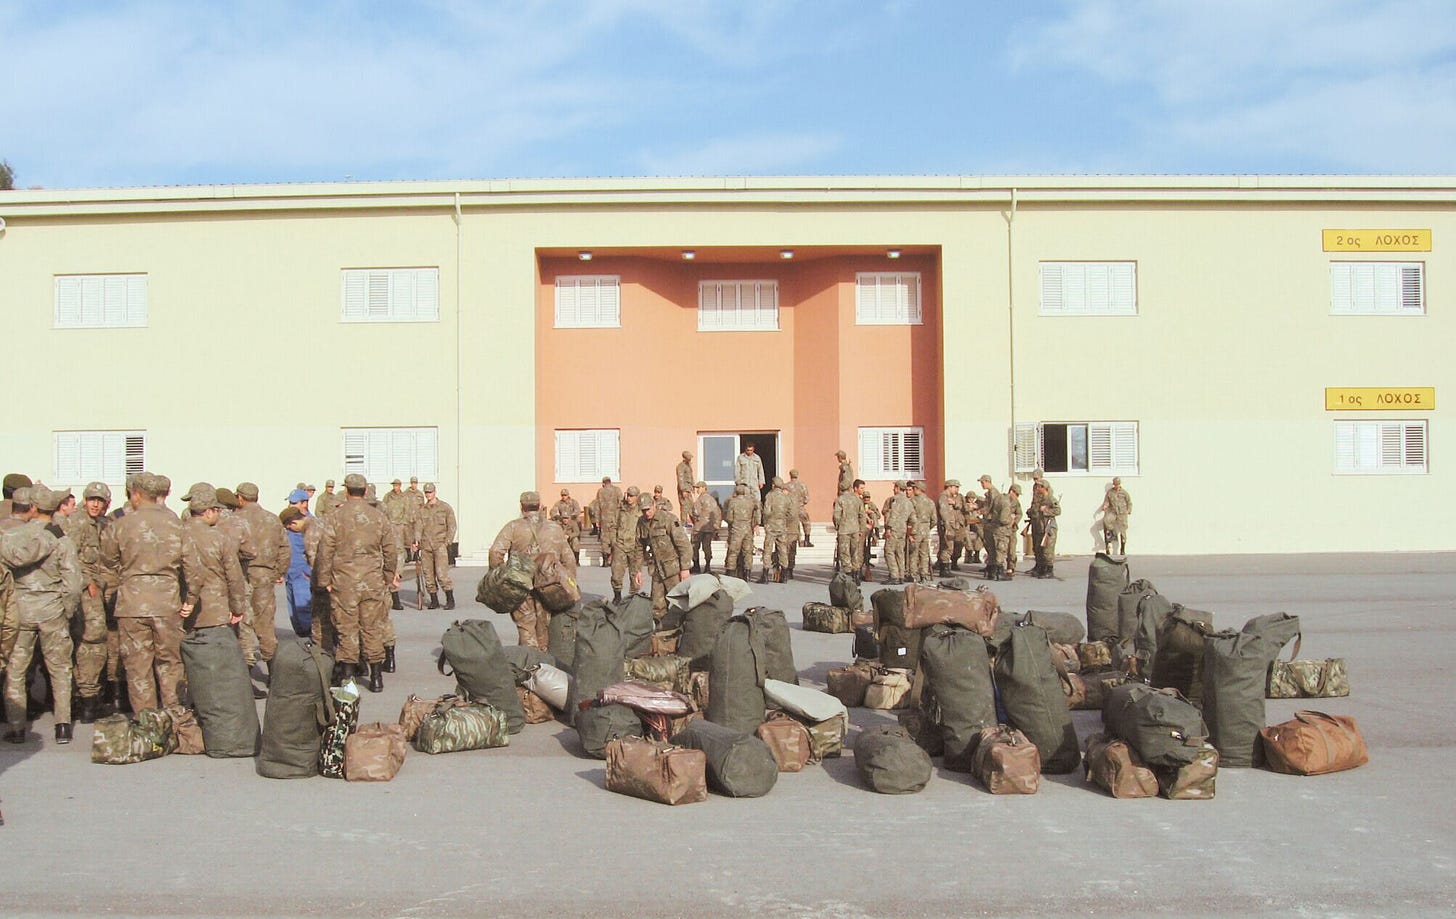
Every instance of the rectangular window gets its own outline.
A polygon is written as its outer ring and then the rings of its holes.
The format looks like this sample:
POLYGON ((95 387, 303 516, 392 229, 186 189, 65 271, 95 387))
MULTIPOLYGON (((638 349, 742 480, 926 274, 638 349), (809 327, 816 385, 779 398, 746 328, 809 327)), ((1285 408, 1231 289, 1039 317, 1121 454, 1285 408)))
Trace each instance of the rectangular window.
POLYGON ((140 432, 106 431, 64 431, 54 433, 55 480, 60 486, 71 487, 83 486, 92 481, 99 481, 120 487, 124 485, 127 476, 142 472, 145 468, 145 434, 140 432))
POLYGON ((1423 262, 1330 262, 1331 291, 1331 313, 1337 315, 1422 315, 1425 311, 1424 301, 1423 262))
POLYGON ((1042 315, 1057 316, 1090 315, 1137 315, 1136 262, 1058 262, 1048 261, 1040 263, 1040 311, 1042 315))
POLYGON ((918 427, 899 428, 859 428, 859 463, 860 477, 869 480, 882 480, 900 478, 919 478, 924 476, 923 453, 923 429, 918 427))
POLYGON ((1136 475, 1139 471, 1138 422, 1080 422, 1076 423, 1032 423, 1018 424, 1014 433, 1015 466, 1018 472, 1029 472, 1039 466, 1048 474, 1056 473, 1102 475, 1136 475))
POLYGON ((1427 447, 1427 423, 1423 421, 1334 421, 1335 459, 1334 474, 1425 474, 1428 470, 1427 447))
POLYGON ((900 273, 862 272, 856 274, 856 322, 860 325, 917 325, 922 323, 921 300, 921 281, 919 272, 900 273))
POLYGON ((342 320, 346 322, 431 322, 439 320, 439 268, 406 268, 344 269, 342 273, 342 320))
POLYGON ((620 328, 620 276, 559 276, 555 282, 555 328, 620 328))
POLYGON ((148 326, 148 274, 111 274, 106 275, 59 275, 55 277, 54 327, 58 329, 85 328, 139 328, 148 326))
POLYGON ((777 282, 772 280, 715 280, 699 282, 699 304, 698 327, 700 331, 740 330, 778 331, 778 293, 777 282))
POLYGON ((594 430, 559 430, 555 432, 555 481, 562 483, 586 483, 599 482, 605 475, 620 480, 619 451, 620 431, 615 429, 594 430))
POLYGON ((346 428, 342 430, 345 474, 358 473, 374 484, 386 483, 397 477, 406 480, 411 476, 417 476, 423 481, 438 479, 438 429, 431 427, 411 428, 346 428))

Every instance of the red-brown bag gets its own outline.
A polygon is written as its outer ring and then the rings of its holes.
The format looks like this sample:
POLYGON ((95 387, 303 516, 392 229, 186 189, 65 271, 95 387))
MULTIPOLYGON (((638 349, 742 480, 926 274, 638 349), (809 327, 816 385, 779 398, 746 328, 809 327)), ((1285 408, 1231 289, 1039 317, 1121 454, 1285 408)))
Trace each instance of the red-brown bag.
POLYGON ((1355 768, 1368 762, 1368 748, 1353 718, 1309 710, 1297 711, 1294 720, 1264 728, 1260 732, 1266 757, 1266 765, 1270 770, 1286 774, 1317 775, 1355 768))
POLYGON ((707 798, 706 773, 706 755, 703 751, 675 746, 666 742, 630 737, 609 740, 605 747, 606 771, 606 787, 610 791, 671 805, 704 802, 707 798))
POLYGON ((765 722, 757 727, 755 733, 768 746, 776 761, 780 772, 800 772, 810 761, 812 750, 812 741, 808 728, 791 716, 782 712, 773 712, 765 722))
POLYGON ((1041 761, 1037 747, 1021 732, 1005 725, 982 729, 972 760, 972 774, 993 794, 1035 794, 1039 788, 1041 761))
POLYGON ((911 584, 905 588, 904 609, 905 627, 913 629, 922 628, 937 624, 958 624, 989 638, 993 634, 996 617, 1000 612, 999 602, 992 592, 980 589, 970 592, 932 588, 911 584))
POLYGON ((344 777, 349 781, 389 781, 399 772, 407 752, 407 746, 402 725, 377 723, 362 725, 346 739, 344 777))
POLYGON ((1158 780, 1152 769, 1146 765, 1132 748, 1124 740, 1105 734, 1097 734, 1088 739, 1084 763, 1086 780, 1108 791, 1115 798, 1133 798, 1156 797, 1159 792, 1158 780))
POLYGON ((877 669, 872 663, 855 663, 843 668, 837 668, 829 671, 826 678, 828 692, 848 707, 859 707, 864 705, 867 691, 873 679, 877 669))
POLYGON ((555 717, 555 711, 545 700, 525 687, 517 685, 516 692, 524 713, 527 724, 538 724, 552 721, 555 717))

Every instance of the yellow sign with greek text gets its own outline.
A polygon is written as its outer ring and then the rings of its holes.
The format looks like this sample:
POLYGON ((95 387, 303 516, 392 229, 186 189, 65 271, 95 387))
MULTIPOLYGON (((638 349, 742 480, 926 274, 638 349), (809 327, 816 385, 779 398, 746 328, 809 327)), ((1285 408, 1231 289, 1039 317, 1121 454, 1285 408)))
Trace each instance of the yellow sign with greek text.
POLYGON ((1323 250, 1328 252, 1432 252, 1432 231, 1428 229, 1326 229, 1322 231, 1323 241, 1323 250))
POLYGON ((1327 411, 1429 411, 1435 408, 1435 387, 1333 387, 1325 389, 1325 407, 1327 411))

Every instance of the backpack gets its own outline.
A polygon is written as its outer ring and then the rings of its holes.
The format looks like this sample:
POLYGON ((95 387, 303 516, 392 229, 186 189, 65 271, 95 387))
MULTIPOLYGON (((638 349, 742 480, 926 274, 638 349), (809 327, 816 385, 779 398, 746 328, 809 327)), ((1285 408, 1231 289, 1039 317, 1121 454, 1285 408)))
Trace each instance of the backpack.
POLYGON ((570 609, 581 600, 581 593, 576 580, 555 553, 545 552, 536 555, 533 560, 534 570, 532 585, 533 592, 547 610, 554 613, 563 612, 570 609))
POLYGON ((485 620, 458 620, 443 633, 437 668, 442 675, 455 677, 461 696, 472 701, 485 701, 506 714, 510 733, 518 733, 525 725, 525 714, 515 690, 515 677, 493 625, 485 620), (447 663, 451 669, 449 674, 445 670, 447 663))
POLYGON ((802 627, 804 631, 834 634, 849 633, 852 629, 850 608, 811 601, 803 605, 801 613, 802 627))
POLYGON ((205 753, 211 757, 252 757, 258 755, 261 733, 248 665, 244 661, 237 637, 229 627, 220 626, 191 630, 181 641, 181 655, 191 695, 204 738, 205 753))
POLYGON ((278 779, 311 777, 318 774, 320 745, 323 731, 334 719, 333 697, 330 692, 330 678, 334 663, 332 657, 321 651, 311 640, 294 637, 281 637, 270 670, 270 682, 261 734, 261 752, 255 769, 260 776, 278 779))
POLYGON ((857 611, 863 609, 863 595, 859 584, 847 573, 840 571, 834 573, 829 582, 828 586, 830 605, 857 611))

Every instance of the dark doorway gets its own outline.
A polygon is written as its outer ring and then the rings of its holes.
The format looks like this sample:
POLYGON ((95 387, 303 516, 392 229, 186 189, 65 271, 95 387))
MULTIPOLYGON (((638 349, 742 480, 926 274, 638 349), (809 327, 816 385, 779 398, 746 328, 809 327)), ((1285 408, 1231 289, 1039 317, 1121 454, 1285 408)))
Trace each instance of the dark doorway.
POLYGON ((761 500, 769 491, 769 484, 778 473, 778 433, 742 432, 738 434, 742 451, 751 443, 755 444, 755 450, 763 465, 765 484, 759 494, 761 500))
POLYGON ((702 476, 711 492, 717 496, 721 504, 726 502, 733 492, 736 457, 749 442, 753 442, 764 469, 766 486, 778 472, 778 432, 737 432, 699 433, 699 442, 702 476))

